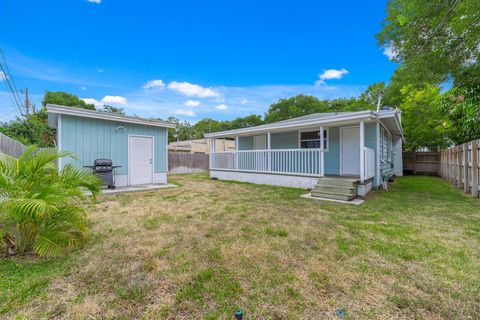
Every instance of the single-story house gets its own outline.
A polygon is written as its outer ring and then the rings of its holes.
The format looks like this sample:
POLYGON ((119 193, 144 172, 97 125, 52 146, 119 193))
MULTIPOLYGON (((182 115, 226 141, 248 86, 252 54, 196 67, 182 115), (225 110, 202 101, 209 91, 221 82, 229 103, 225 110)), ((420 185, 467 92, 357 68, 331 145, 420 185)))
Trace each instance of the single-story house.
POLYGON ((166 122, 105 112, 95 111, 79 108, 48 104, 47 109, 49 126, 56 129, 56 143, 58 149, 73 153, 78 159, 64 158, 59 160, 58 166, 60 170, 67 163, 73 163, 76 167, 92 166, 95 159, 111 159, 114 166, 121 166, 114 170, 116 187, 132 185, 156 184, 167 183, 168 159, 168 128, 174 128, 173 124, 166 122))
MULTIPOLYGON (((208 154, 212 148, 210 145, 211 141, 210 139, 207 139, 199 139, 179 141, 170 142, 168 146, 168 150, 173 152, 194 153, 199 153, 208 154)), ((235 151, 235 141, 232 139, 216 139, 215 141, 216 143, 215 150, 220 151, 235 151)))
POLYGON ((402 176, 402 152, 403 132, 401 122, 401 111, 388 108, 379 112, 371 111, 324 113, 318 113, 268 124, 258 126, 206 134, 206 138, 214 139, 233 138, 236 142, 236 150, 232 152, 219 152, 213 149, 210 155, 210 178, 313 189, 312 195, 328 198, 350 200, 358 195, 363 197, 373 188, 381 188, 385 182, 394 176, 402 176))

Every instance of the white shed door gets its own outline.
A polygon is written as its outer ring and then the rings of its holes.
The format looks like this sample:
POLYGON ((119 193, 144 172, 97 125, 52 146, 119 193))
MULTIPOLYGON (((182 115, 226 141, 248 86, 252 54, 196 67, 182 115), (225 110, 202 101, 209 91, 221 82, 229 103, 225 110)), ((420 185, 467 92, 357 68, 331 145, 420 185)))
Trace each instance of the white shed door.
POLYGON ((341 175, 349 175, 360 176, 360 146, 359 127, 348 127, 340 129, 341 139, 341 175))
POLYGON ((153 182, 153 137, 129 136, 128 142, 129 144, 129 155, 128 170, 130 185, 149 184, 153 182))

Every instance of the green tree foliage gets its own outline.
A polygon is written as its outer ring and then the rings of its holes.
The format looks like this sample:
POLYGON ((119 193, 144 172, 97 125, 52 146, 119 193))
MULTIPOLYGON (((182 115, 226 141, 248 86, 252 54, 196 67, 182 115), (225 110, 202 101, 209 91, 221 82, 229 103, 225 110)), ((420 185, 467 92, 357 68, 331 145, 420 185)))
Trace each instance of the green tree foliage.
POLYGON ((87 104, 81 99, 77 96, 69 93, 59 91, 55 92, 51 91, 46 91, 41 105, 45 106, 48 104, 55 104, 59 105, 77 107, 91 110, 95 110, 95 106, 92 104, 87 104))
MULTIPOLYGON (((55 139, 55 130, 48 127, 48 119, 45 107, 48 104, 55 104, 83 108, 91 110, 95 110, 95 106, 92 104, 87 104, 77 96, 64 92, 56 92, 46 91, 42 102, 43 108, 38 111, 23 117, 17 117, 11 121, 0 125, 0 131, 6 135, 21 142, 26 145, 35 145, 41 147, 53 147, 55 139)), ((114 112, 124 114, 122 109, 109 106, 105 106, 103 111, 108 112, 114 112)))
POLYGON ((47 111, 43 107, 40 111, 27 115, 23 118, 17 117, 13 120, 0 126, 0 132, 12 138, 17 140, 26 145, 35 145, 41 147, 50 147, 54 145, 55 131, 54 129, 48 127, 47 111))
POLYGON ((110 113, 122 115, 125 115, 123 108, 116 107, 108 105, 104 105, 99 111, 106 112, 106 113, 110 113))
POLYGON ((441 105, 441 111, 446 120, 446 124, 448 127, 448 137, 456 144, 460 144, 480 138, 480 90, 478 86, 474 88, 453 88, 444 94, 441 105))
POLYGON ((383 30, 376 36, 379 44, 394 54, 394 61, 403 63, 397 71, 398 76, 408 78, 410 84, 417 84, 428 83, 433 84, 440 83, 451 77, 456 81, 460 82, 465 70, 477 64, 480 59, 480 1, 476 0, 390 0, 387 6, 387 15, 383 22, 383 30))
POLYGON ((85 210, 79 201, 95 201, 95 197, 100 191, 100 183, 99 179, 87 172, 68 164, 59 173, 55 163, 59 158, 70 156, 70 153, 60 152, 53 148, 39 149, 33 146, 28 148, 21 157, 17 159, 3 154, 0 155, 0 228, 4 234, 4 239, 15 239, 7 244, 8 247, 13 241, 17 253, 24 254, 34 251, 41 256, 53 256, 65 253, 80 246, 85 242, 87 231, 87 223, 85 210), (85 194, 86 189, 94 196, 89 198, 85 194))
POLYGON ((441 116, 440 103, 441 96, 439 88, 435 86, 427 86, 421 89, 417 89, 412 86, 407 86, 402 89, 403 101, 400 106, 402 113, 402 119, 405 136, 405 149, 413 151, 423 147, 427 147, 431 150, 437 150, 447 145, 445 122, 441 116))
POLYGON ((175 130, 169 130, 169 142, 176 141, 182 141, 194 139, 199 139, 203 138, 205 133, 215 132, 259 125, 264 123, 259 115, 249 115, 249 116, 237 118, 230 121, 219 121, 208 118, 202 119, 193 125, 187 121, 180 121, 174 117, 170 117, 166 120, 173 123, 176 125, 175 130))

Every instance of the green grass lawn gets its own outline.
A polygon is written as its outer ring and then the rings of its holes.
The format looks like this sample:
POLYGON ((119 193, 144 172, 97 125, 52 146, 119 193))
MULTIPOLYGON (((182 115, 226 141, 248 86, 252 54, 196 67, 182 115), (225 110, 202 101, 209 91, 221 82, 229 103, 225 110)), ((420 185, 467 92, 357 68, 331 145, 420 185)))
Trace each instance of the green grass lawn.
POLYGON ((232 318, 235 310, 242 307, 248 319, 309 319, 336 318, 335 309, 346 310, 348 319, 476 319, 480 313, 480 200, 464 195, 439 178, 429 177, 404 177, 397 179, 388 192, 373 192, 361 207, 300 198, 304 190, 209 180, 206 175, 183 175, 169 178, 181 187, 144 192, 103 196, 95 209, 90 209, 91 229, 90 240, 85 248, 68 257, 52 259, 24 258, 0 259, 0 318, 131 319, 203 319, 232 318))

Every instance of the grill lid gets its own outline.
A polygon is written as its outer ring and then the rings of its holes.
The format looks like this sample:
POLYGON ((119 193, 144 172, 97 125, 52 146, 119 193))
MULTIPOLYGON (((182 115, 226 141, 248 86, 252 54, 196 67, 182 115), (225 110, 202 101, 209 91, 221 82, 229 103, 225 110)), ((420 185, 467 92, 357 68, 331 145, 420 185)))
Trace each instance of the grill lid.
POLYGON ((99 158, 101 159, 98 159, 94 160, 94 166, 101 166, 105 167, 112 166, 113 163, 111 159, 99 158))

